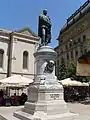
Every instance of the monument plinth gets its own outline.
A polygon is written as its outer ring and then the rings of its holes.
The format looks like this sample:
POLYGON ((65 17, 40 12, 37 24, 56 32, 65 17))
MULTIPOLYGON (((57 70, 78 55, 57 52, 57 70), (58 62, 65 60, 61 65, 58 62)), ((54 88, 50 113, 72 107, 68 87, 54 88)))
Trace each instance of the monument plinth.
POLYGON ((55 62, 56 52, 49 46, 43 46, 39 48, 38 49, 34 54, 36 62, 36 72, 37 76, 36 76, 34 84, 29 87, 28 92, 28 99, 26 103, 25 104, 24 108, 20 111, 14 113, 14 116, 22 120, 72 120, 72 115, 75 119, 76 115, 68 112, 70 111, 68 110, 65 102, 63 98, 63 86, 58 83, 57 78, 55 75, 55 62))

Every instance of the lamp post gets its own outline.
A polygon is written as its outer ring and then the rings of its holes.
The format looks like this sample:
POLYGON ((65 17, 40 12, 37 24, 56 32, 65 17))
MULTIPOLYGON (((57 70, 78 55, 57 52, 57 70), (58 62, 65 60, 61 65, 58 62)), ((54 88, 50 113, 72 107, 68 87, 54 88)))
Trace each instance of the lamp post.
MULTIPOLYGON (((10 77, 11 76, 11 72, 12 60, 12 53, 13 43, 13 39, 11 38, 13 38, 12 34, 14 33, 12 31, 10 34, 9 32, 9 37, 8 50, 8 56, 7 69, 7 77, 10 77)), ((6 87, 7 96, 8 95, 10 95, 10 91, 9 87, 6 87)))
POLYGON ((9 35, 9 39, 8 50, 8 59, 7 72, 7 77, 11 76, 11 71, 12 59, 12 54, 13 42, 13 38, 12 40, 13 36, 12 37, 13 33, 12 31, 9 35))

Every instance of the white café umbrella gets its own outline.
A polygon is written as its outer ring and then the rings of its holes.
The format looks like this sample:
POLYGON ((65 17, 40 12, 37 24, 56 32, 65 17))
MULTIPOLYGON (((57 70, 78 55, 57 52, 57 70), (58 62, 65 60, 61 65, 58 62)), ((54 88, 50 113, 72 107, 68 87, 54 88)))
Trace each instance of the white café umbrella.
POLYGON ((20 75, 13 75, 15 76, 11 76, 7 78, 0 80, 0 83, 4 85, 2 86, 9 87, 20 87, 28 85, 33 82, 33 79, 27 78, 20 75))
POLYGON ((71 79, 70 78, 66 78, 66 79, 58 81, 60 83, 63 85, 69 86, 68 85, 71 81, 71 79))
POLYGON ((83 83, 75 80, 70 80, 72 79, 69 78, 65 79, 58 82, 62 84, 62 85, 69 86, 89 86, 89 84, 84 82, 83 83))

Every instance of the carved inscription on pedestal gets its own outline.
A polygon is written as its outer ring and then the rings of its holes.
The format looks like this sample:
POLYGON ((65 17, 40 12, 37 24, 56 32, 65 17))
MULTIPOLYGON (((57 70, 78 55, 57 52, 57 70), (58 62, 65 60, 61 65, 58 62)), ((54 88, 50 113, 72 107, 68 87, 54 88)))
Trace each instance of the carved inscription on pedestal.
POLYGON ((58 100, 60 96, 60 94, 50 94, 51 99, 58 100))

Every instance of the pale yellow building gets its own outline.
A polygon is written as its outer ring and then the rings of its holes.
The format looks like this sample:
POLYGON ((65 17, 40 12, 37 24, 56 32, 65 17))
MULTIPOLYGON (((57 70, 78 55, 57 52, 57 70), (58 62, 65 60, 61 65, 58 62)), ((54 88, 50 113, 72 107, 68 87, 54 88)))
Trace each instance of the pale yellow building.
POLYGON ((56 73, 58 76, 58 71, 60 64, 62 56, 63 57, 65 61, 66 66, 73 60, 75 61, 86 52, 89 50, 89 46, 88 44, 90 40, 90 0, 88 0, 81 6, 80 7, 80 8, 68 18, 66 23, 60 30, 60 31, 59 35, 57 39, 58 41, 58 45, 55 49, 55 50, 57 53, 58 54, 56 60, 56 73))

